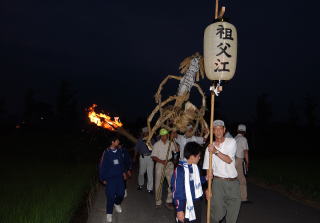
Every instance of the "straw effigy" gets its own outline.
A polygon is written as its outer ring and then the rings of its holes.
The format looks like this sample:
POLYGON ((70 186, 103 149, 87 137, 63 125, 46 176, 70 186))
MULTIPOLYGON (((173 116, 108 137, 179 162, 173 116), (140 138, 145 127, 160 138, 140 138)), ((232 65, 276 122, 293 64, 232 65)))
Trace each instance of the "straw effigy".
POLYGON ((204 77, 204 66, 203 57, 198 53, 184 59, 181 63, 179 69, 183 76, 168 75, 166 78, 161 81, 155 96, 155 101, 157 105, 148 117, 147 122, 149 133, 147 140, 147 144, 150 149, 152 149, 151 140, 159 128, 165 128, 170 131, 179 131, 183 133, 187 130, 188 125, 194 125, 193 132, 194 133, 200 129, 200 135, 203 136, 208 126, 204 118, 206 103, 205 95, 200 86, 195 82, 204 77), (176 95, 170 96, 163 102, 161 93, 165 84, 167 83, 169 79, 174 79, 180 81, 179 87, 176 95), (192 87, 196 88, 202 98, 202 103, 200 108, 198 108, 189 101, 190 92, 192 87), (159 118, 155 121, 153 120, 156 114, 159 114, 159 118), (155 124, 152 126, 152 121, 155 124))

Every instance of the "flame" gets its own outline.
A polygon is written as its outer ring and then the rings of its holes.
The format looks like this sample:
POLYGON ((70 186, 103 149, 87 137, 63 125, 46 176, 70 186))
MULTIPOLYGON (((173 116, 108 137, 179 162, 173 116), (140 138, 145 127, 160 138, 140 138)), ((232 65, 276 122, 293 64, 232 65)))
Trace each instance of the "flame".
POLYGON ((118 128, 123 126, 123 125, 120 120, 119 117, 115 117, 114 116, 113 121, 111 117, 105 114, 101 113, 97 114, 94 110, 96 106, 98 105, 94 104, 92 106, 88 108, 89 111, 88 116, 91 122, 96 124, 96 125, 112 131, 114 131, 118 128))

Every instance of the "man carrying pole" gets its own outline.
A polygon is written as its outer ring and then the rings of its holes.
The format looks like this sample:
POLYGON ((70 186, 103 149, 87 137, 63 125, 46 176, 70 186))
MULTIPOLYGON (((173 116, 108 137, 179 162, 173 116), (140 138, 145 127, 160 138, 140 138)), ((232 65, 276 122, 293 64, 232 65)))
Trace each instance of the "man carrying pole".
POLYGON ((225 126, 223 120, 215 120, 213 123, 213 132, 215 136, 215 141, 209 145, 206 151, 203 165, 203 169, 209 170, 209 153, 213 153, 212 160, 212 171, 207 171, 207 175, 213 174, 212 193, 208 191, 206 193, 207 200, 211 199, 211 205, 210 209, 211 219, 210 223, 219 223, 226 215, 226 223, 236 223, 240 208, 241 203, 239 182, 237 179, 237 172, 235 166, 236 143, 233 138, 224 138, 225 130, 225 126))
POLYGON ((231 180, 236 177, 237 173, 235 169, 233 149, 235 154, 236 146, 234 139, 226 138, 224 137, 225 127, 223 122, 214 122, 214 105, 215 95, 218 95, 221 90, 220 88, 222 81, 227 81, 232 79, 235 73, 237 57, 237 31, 234 25, 224 20, 223 16, 225 12, 225 7, 222 7, 219 11, 219 0, 216 0, 214 23, 213 23, 206 27, 204 34, 204 65, 207 78, 213 81, 213 86, 210 88, 211 92, 211 106, 210 129, 210 145, 206 152, 206 156, 204 164, 204 169, 209 169, 207 173, 214 175, 213 186, 211 184, 211 180, 208 181, 208 186, 207 197, 211 198, 211 190, 214 190, 212 201, 213 203, 211 207, 211 199, 208 200, 207 223, 210 223, 210 219, 213 219, 213 222, 218 222, 224 217, 227 211, 227 223, 231 223, 236 221, 238 213, 237 206, 238 205, 237 196, 233 197, 236 193, 236 188, 237 181, 231 180), (221 195, 219 191, 226 187, 229 182, 232 182, 232 187, 235 191, 224 191, 221 195), (227 206, 223 206, 228 198, 233 199, 227 206), (234 144, 234 146, 228 145, 228 154, 225 150, 225 144, 234 144), (213 130, 216 138, 215 144, 213 143, 213 130), (219 183, 219 180, 224 180, 228 183, 219 183), (225 48, 221 48, 221 46, 228 46, 225 48), (222 149, 221 151, 217 151, 217 149, 222 149), (215 86, 214 81, 218 84, 215 86), (213 152, 218 154, 212 155, 213 152))
POLYGON ((156 208, 161 207, 162 201, 162 184, 165 177, 168 183, 168 192, 166 202, 166 208, 173 210, 174 208, 172 204, 172 193, 170 187, 170 183, 174 168, 174 164, 170 161, 172 157, 172 152, 177 152, 178 150, 174 143, 173 144, 169 138, 169 131, 165 129, 160 129, 160 140, 155 143, 152 151, 151 158, 156 162, 155 171, 155 188, 156 208))

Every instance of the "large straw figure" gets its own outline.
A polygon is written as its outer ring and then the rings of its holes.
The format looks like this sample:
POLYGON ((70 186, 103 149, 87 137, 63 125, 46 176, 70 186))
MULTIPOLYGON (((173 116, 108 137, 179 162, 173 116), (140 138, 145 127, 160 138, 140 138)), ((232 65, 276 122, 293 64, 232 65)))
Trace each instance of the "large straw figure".
MULTIPOLYGON (((190 124, 194 126, 193 133, 200 128, 200 135, 203 136, 207 133, 208 126, 204 118, 206 103, 204 92, 196 82, 200 77, 204 78, 204 70, 203 57, 198 53, 184 59, 181 63, 179 69, 182 74, 185 74, 181 77, 172 75, 167 76, 160 84, 155 97, 157 105, 149 116, 147 122, 149 133, 147 140, 148 149, 152 149, 151 140, 152 138, 159 128, 164 128, 170 131, 176 131, 185 132, 190 124), (180 81, 176 95, 171 96, 162 102, 162 96, 161 94, 163 87, 169 79, 174 79, 180 81), (190 91, 194 86, 202 97, 202 103, 201 108, 198 108, 189 101, 190 91), (154 117, 159 112, 159 116, 152 127, 152 124, 154 117)), ((162 187, 166 167, 164 165, 159 187, 155 188, 156 192, 156 200, 158 201, 161 199, 162 187)), ((166 161, 168 161, 169 154, 167 152, 166 161)), ((171 141, 170 140, 169 146, 170 148, 171 141)), ((167 151, 169 152, 169 147, 167 151)))
MULTIPOLYGON (((211 94, 211 104, 210 127, 210 144, 214 143, 213 142, 213 132, 214 110, 214 106, 215 98, 222 90, 221 81, 233 79, 232 78, 234 75, 236 67, 237 51, 237 33, 235 27, 231 24, 225 21, 223 17, 225 11, 225 7, 221 8, 219 15, 218 14, 218 0, 216 0, 215 22, 207 27, 204 34, 204 62, 206 75, 208 79, 213 81, 212 87, 210 88, 211 94)), ((209 198, 208 202, 207 213, 207 223, 211 222, 210 221, 210 209, 211 203, 209 198)), ((209 167, 208 174, 212 174, 212 152, 210 152, 209 167)), ((210 195, 212 192, 212 181, 211 178, 208 182, 208 189, 210 195)))
POLYGON ((159 128, 164 128, 170 131, 174 130, 174 131, 178 130, 183 133, 187 130, 187 126, 191 124, 196 127, 192 131, 196 132, 200 126, 200 135, 203 136, 208 128, 207 124, 203 117, 205 112, 206 102, 204 93, 200 86, 196 82, 200 77, 204 77, 204 70, 203 57, 198 53, 195 54, 184 59, 181 63, 179 68, 181 73, 185 75, 181 77, 172 75, 168 75, 160 84, 155 97, 157 105, 149 116, 147 122, 149 131, 149 135, 147 138, 147 144, 150 149, 152 149, 151 140, 159 128), (176 95, 171 96, 162 102, 162 96, 161 94, 163 87, 169 79, 175 79, 180 81, 180 83, 176 95), (196 87, 202 98, 202 104, 200 108, 198 108, 189 101, 190 92, 192 87, 196 87), (159 116, 152 127, 152 124, 154 117, 159 112, 159 116))

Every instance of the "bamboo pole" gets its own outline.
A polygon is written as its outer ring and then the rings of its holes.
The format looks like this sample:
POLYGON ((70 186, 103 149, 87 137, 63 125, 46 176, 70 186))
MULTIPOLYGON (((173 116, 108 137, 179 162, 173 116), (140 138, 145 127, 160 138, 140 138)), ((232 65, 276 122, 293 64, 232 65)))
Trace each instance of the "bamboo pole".
MULTIPOLYGON (((210 144, 214 143, 213 142, 213 130, 214 112, 215 94, 213 90, 214 90, 214 84, 213 84, 211 89, 211 104, 210 123, 210 144)), ((210 214, 211 204, 211 196, 209 200, 208 198, 207 209, 207 223, 210 223, 211 213, 210 214)), ((209 163, 208 176, 212 175, 212 156, 213 156, 212 152, 209 152, 209 163)), ((208 192, 209 196, 212 195, 212 181, 211 176, 208 180, 208 192)), ((215 19, 219 18, 218 17, 219 0, 216 0, 215 9, 215 19)))
MULTIPOLYGON (((214 88, 214 84, 211 89, 211 106, 210 123, 210 144, 214 143, 213 142, 213 130, 214 112, 215 94, 213 90, 214 88)), ((210 223, 210 219, 211 215, 210 211, 211 205, 211 199, 212 198, 208 199, 207 212, 207 223, 210 223)), ((212 156, 213 156, 212 152, 209 152, 209 163, 208 176, 212 175, 212 156)), ((212 193, 212 180, 210 177, 208 180, 208 194, 211 195, 212 193)))
POLYGON ((116 132, 124 136, 129 139, 129 140, 135 144, 137 143, 137 138, 136 138, 132 135, 126 130, 122 127, 120 127, 116 129, 116 132))
POLYGON ((218 17, 218 12, 219 4, 219 0, 216 0, 215 9, 215 19, 219 18, 218 17))

